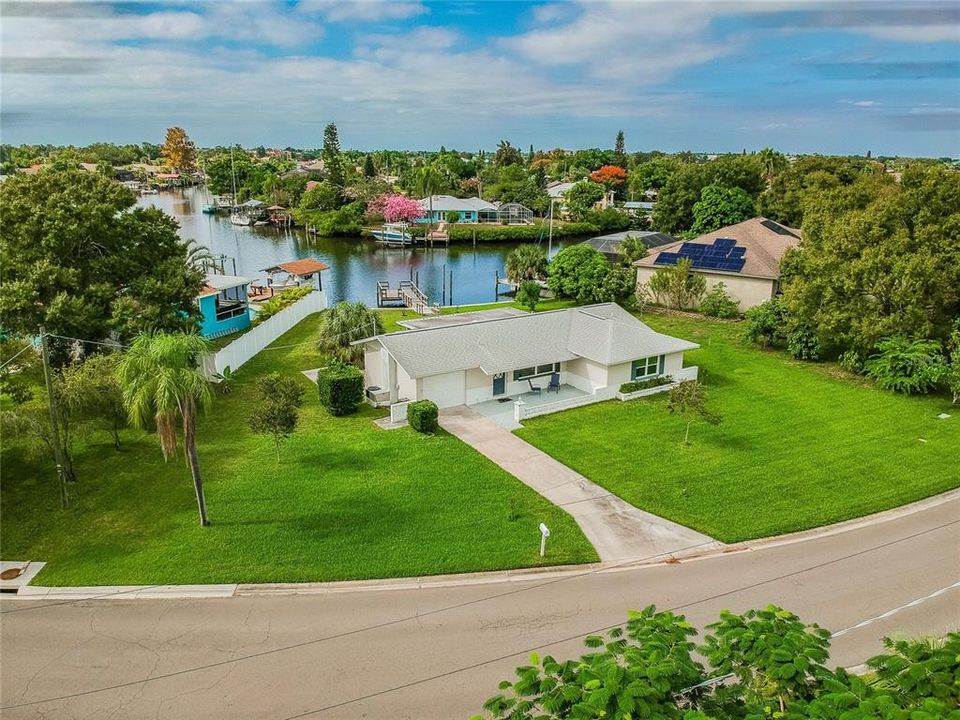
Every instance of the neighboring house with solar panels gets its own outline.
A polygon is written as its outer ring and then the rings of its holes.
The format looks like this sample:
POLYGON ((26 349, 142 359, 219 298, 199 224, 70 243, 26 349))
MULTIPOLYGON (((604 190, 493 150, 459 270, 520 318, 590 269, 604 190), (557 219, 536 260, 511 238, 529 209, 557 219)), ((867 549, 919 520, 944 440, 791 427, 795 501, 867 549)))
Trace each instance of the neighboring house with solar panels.
POLYGON ((741 312, 762 303, 779 294, 780 263, 787 250, 798 246, 801 239, 801 232, 760 216, 704 235, 690 241, 680 241, 653 249, 648 256, 635 262, 638 285, 647 283, 658 268, 674 265, 682 258, 689 258, 693 264, 693 270, 705 277, 707 291, 720 282, 724 283, 729 294, 740 303, 741 312))
POLYGON ((697 367, 683 367, 683 352, 700 347, 692 342, 656 332, 614 302, 532 314, 509 308, 415 319, 406 323, 410 330, 378 335, 354 342, 364 349, 364 373, 368 399, 377 406, 412 400, 430 399, 440 407, 491 405, 533 395, 545 402, 553 394, 557 399, 580 398, 585 402, 612 399, 624 382, 669 376, 677 380, 697 378, 697 367))

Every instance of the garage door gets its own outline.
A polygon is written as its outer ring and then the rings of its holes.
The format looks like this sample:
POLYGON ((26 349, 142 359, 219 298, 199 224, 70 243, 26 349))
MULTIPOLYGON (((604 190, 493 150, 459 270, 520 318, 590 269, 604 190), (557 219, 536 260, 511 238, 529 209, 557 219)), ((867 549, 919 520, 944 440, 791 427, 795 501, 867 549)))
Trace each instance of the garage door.
POLYGON ((422 378, 422 396, 435 402, 439 408, 444 408, 464 404, 465 400, 465 375, 463 371, 422 378))

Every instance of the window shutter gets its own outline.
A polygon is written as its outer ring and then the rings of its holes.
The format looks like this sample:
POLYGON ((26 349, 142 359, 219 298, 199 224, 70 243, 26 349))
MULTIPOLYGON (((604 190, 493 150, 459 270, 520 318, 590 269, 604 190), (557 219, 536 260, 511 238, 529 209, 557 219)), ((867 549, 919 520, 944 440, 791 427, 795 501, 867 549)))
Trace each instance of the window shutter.
POLYGON ((658 374, 662 375, 664 373, 665 363, 665 355, 660 355, 659 358, 659 363, 658 374))
POLYGON ((640 362, 639 360, 634 360, 631 365, 631 372, 630 376, 631 380, 636 379, 637 375, 637 370, 639 366, 640 362))

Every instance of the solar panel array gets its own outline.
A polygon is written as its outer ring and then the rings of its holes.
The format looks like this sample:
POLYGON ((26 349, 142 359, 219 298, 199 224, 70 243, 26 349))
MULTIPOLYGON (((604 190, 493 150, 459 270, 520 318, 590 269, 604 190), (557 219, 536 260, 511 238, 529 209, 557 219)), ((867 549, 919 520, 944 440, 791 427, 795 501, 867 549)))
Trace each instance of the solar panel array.
POLYGON ((709 269, 733 272, 740 272, 744 265, 746 248, 737 245, 735 240, 727 238, 718 238, 711 244, 684 242, 676 252, 660 252, 655 261, 655 265, 674 265, 681 259, 689 259, 692 263, 693 267, 699 269, 709 269))

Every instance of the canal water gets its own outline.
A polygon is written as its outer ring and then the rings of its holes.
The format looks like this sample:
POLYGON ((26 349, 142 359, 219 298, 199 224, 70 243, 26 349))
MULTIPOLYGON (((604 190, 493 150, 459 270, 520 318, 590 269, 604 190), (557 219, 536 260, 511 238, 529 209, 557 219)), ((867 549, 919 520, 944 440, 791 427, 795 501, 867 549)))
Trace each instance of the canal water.
MULTIPOLYGON (((211 200, 202 186, 168 191, 140 197, 138 204, 142 206, 157 206, 180 222, 182 237, 195 240, 216 255, 226 255, 225 267, 227 274, 236 274, 265 281, 263 269, 281 262, 302 258, 317 258, 331 267, 323 273, 323 285, 330 301, 351 300, 376 305, 376 281, 387 280, 394 288, 399 281, 411 279, 411 271, 431 302, 457 305, 488 302, 496 300, 495 279, 497 271, 503 276, 505 259, 516 244, 487 243, 431 248, 385 248, 370 239, 315 237, 298 228, 282 229, 271 226, 249 227, 232 225, 226 215, 204 215, 201 208, 211 200), (452 302, 448 283, 453 272, 452 302), (448 288, 444 297, 444 280, 448 288)), ((554 241, 554 252, 566 243, 554 241)))

